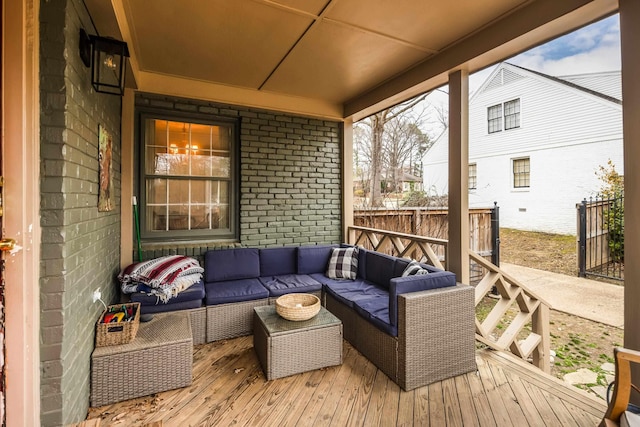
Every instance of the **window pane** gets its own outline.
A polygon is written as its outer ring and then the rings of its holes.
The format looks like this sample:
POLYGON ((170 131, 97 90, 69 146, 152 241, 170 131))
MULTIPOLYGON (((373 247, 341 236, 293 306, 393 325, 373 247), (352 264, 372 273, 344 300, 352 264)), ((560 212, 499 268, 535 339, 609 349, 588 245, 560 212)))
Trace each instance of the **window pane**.
POLYGON ((214 209, 215 214, 214 219, 217 215, 217 227, 213 228, 225 229, 229 229, 229 210, 228 206, 220 206, 214 209))
POLYGON ((505 118, 505 129, 511 129, 519 127, 520 111, 520 99, 510 101, 506 102, 504 106, 505 118))
POLYGON ((190 186, 190 181, 186 180, 167 180, 169 204, 174 205, 189 204, 190 186))
POLYGON ((502 105, 500 104, 494 106, 488 107, 488 132, 491 133, 498 132, 502 130, 502 105))
POLYGON ((188 206, 177 206, 169 205, 169 225, 168 230, 189 230, 189 211, 188 206))
POLYGON ((149 228, 153 231, 167 231, 167 219, 168 215, 167 206, 156 206, 147 208, 147 217, 146 222, 149 228))
POLYGON ((468 185, 469 189, 476 189, 477 187, 477 164, 474 163, 469 165, 469 183, 468 185))
MULTIPOLYGON (((147 147, 146 162, 147 170, 147 174, 162 175, 188 175, 189 171, 188 158, 184 155, 167 153, 166 148, 154 147, 147 147)), ((169 148, 170 151, 175 149, 169 148)))
POLYGON ((167 147, 166 137, 167 139, 167 121, 163 120, 156 120, 154 121, 147 121, 147 127, 146 136, 147 138, 146 145, 150 146, 167 147))
POLYGON ((212 182, 211 193, 211 204, 228 204, 229 200, 229 189, 228 191, 229 183, 222 181, 218 181, 216 182, 212 182))
POLYGON ((191 183, 191 204, 203 204, 207 203, 207 187, 211 185, 211 182, 207 181, 200 181, 193 180, 191 183))
POLYGON ((191 206, 191 229, 210 229, 210 216, 208 210, 205 206, 199 205, 201 206, 191 206))
POLYGON ((192 148, 196 148, 202 152, 207 152, 211 150, 211 140, 212 126, 199 124, 191 124, 191 142, 192 148))
POLYGON ((164 179, 152 179, 147 181, 147 185, 146 198, 148 205, 165 204, 167 203, 167 181, 164 179))
POLYGON ((525 159, 517 159, 513 160, 513 184, 514 188, 523 188, 530 187, 530 162, 529 157, 525 159))

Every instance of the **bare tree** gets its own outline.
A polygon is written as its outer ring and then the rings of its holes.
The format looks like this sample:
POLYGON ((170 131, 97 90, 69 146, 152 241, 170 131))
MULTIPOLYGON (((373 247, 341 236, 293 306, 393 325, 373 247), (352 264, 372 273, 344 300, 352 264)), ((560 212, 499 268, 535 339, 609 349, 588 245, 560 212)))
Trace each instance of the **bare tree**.
POLYGON ((408 169, 409 173, 419 176, 423 176, 420 170, 416 171, 413 167, 413 161, 415 157, 420 158, 424 152, 431 144, 428 136, 422 132, 415 122, 400 118, 396 120, 389 122, 385 134, 384 154, 385 168, 387 172, 387 179, 391 181, 394 190, 399 190, 405 171, 405 166, 408 162, 408 169))
POLYGON ((381 111, 371 116, 358 123, 369 129, 370 143, 369 150, 364 149, 362 152, 368 151, 369 163, 369 187, 370 205, 374 207, 383 206, 381 186, 383 172, 385 149, 384 149, 386 125, 391 122, 397 120, 405 115, 425 99, 428 93, 422 95, 388 109, 381 111))

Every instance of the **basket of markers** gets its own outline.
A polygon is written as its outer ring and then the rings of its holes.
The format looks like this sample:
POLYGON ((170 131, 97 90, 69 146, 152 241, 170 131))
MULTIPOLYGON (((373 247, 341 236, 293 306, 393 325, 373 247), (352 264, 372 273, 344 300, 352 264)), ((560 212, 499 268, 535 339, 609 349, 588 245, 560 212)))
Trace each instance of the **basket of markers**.
POLYGON ((96 328, 96 347, 125 344, 131 342, 135 337, 137 333, 140 321, 140 303, 122 303, 124 304, 109 305, 99 318, 96 328))

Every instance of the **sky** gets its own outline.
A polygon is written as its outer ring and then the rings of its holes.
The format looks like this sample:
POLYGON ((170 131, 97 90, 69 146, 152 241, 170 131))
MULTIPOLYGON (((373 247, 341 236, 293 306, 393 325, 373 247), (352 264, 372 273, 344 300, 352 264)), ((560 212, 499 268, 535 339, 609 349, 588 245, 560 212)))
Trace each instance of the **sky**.
MULTIPOLYGON (((555 76, 621 70, 619 14, 610 17, 587 26, 506 60, 507 62, 550 75, 555 76)), ((476 90, 484 81, 495 67, 490 67, 470 76, 470 91, 476 90)))
MULTIPOLYGON (((616 14, 570 33, 504 61, 553 76, 558 76, 620 70, 621 66, 619 15, 616 14)), ((492 66, 471 75, 469 79, 470 96, 481 86, 496 67, 492 66)), ((447 99, 441 92, 436 92, 428 98, 430 103, 437 105, 447 105, 447 99)), ((427 132, 432 137, 440 131, 431 129, 427 132)))

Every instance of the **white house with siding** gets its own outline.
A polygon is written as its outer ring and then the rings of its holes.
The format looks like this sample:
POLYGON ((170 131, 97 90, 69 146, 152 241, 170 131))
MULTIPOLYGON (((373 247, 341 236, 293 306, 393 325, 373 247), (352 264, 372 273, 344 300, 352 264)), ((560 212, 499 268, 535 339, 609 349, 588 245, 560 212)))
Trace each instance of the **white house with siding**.
MULTIPOLYGON (((469 104, 469 204, 473 207, 488 206, 499 202, 501 227, 566 234, 576 234, 576 203, 597 193, 602 185, 596 174, 600 165, 605 166, 610 158, 619 173, 623 174, 623 151, 621 85, 620 71, 554 77, 506 63, 501 63, 471 98, 469 104)), ((424 188, 430 195, 448 194, 448 134, 446 130, 424 156, 424 188)))

